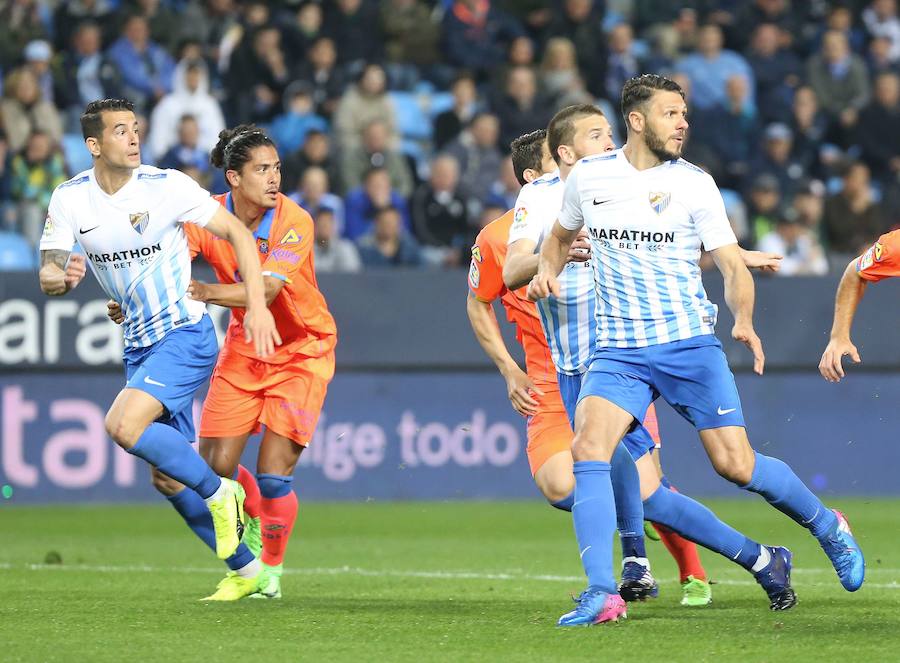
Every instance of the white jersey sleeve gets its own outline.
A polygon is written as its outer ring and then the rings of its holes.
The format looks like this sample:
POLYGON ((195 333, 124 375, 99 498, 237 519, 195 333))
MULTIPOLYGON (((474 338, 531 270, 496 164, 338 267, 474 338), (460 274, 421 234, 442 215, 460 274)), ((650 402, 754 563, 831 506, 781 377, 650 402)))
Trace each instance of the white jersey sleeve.
POLYGON ((58 187, 52 194, 44 227, 39 246, 40 250, 58 250, 71 251, 76 242, 75 231, 68 218, 63 211, 58 187))
POLYGON ((705 173, 698 179, 696 193, 690 198, 694 203, 690 211, 698 235, 706 251, 712 251, 726 245, 738 243, 736 237, 728 219, 723 199, 719 190, 711 176, 705 173))
POLYGON ((215 214, 221 206, 208 192, 187 175, 179 171, 170 169, 166 171, 171 191, 167 193, 172 196, 172 201, 175 221, 179 223, 191 223, 203 228, 215 214))
POLYGON ((531 183, 526 184, 521 190, 516 201, 513 223, 509 232, 508 244, 524 239, 540 245, 542 238, 559 214, 558 198, 550 193, 552 189, 560 184, 558 173, 545 175, 531 183))
POLYGON ((579 230, 584 224, 584 216, 581 204, 581 194, 579 190, 578 177, 579 167, 576 165, 569 174, 565 181, 565 186, 562 207, 558 217, 559 224, 568 230, 579 230))

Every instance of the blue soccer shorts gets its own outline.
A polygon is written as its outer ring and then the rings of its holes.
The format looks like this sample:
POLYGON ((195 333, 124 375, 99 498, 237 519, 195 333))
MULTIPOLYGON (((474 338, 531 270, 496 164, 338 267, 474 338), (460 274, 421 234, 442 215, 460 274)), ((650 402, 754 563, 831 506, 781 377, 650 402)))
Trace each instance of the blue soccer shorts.
POLYGON ((126 387, 143 391, 160 401, 166 411, 159 421, 175 428, 193 443, 196 437, 193 419, 193 400, 195 392, 209 380, 217 359, 218 344, 213 324, 207 314, 199 322, 174 329, 166 334, 159 342, 147 347, 126 349, 124 355, 126 374, 126 387))
POLYGON ((736 385, 720 343, 714 335, 709 334, 678 341, 641 348, 604 348, 596 353, 583 382, 580 397, 598 396, 610 401, 630 413, 638 420, 642 420, 650 403, 660 396, 698 430, 745 425, 741 404, 736 385))
MULTIPOLYGON (((558 372, 557 379, 564 406, 573 430, 574 426, 575 412, 585 375, 584 373, 578 373, 573 376, 558 372)), ((635 461, 653 449, 656 445, 651 435, 641 423, 644 417, 636 418, 636 425, 630 432, 626 434, 622 441, 635 461)))

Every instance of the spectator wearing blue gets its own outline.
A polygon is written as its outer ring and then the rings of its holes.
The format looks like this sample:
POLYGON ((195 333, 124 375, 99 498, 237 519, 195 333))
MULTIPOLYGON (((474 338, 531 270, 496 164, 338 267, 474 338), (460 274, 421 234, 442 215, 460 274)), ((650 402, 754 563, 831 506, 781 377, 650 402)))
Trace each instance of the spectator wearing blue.
POLYGON ((766 127, 763 134, 763 151, 751 162, 749 172, 750 177, 757 177, 763 174, 768 174, 774 177, 778 183, 780 194, 785 197, 790 197, 806 174, 802 165, 792 154, 793 142, 793 135, 789 127, 782 123, 773 123, 766 127))
POLYGON ((403 230, 408 233, 410 229, 410 222, 408 208, 406 201, 397 191, 392 190, 389 175, 386 169, 379 167, 369 169, 364 179, 363 185, 349 192, 346 198, 344 235, 348 238, 355 240, 370 231, 377 211, 386 207, 391 207, 397 210, 401 219, 403 230))
POLYGON ((308 210, 314 219, 314 236, 315 240, 313 245, 315 269, 316 273, 352 273, 360 271, 362 266, 358 250, 353 242, 340 236, 336 228, 334 212, 328 206, 315 209, 308 210))
POLYGON ((102 37, 101 30, 97 23, 90 21, 84 21, 75 28, 69 48, 63 52, 60 64, 56 70, 55 91, 54 96, 58 107, 65 112, 68 118, 66 124, 72 132, 80 132, 80 117, 86 105, 95 99, 114 98, 122 97, 121 78, 117 68, 101 52, 102 37))
POLYGON ((55 89, 53 75, 51 69, 51 62, 54 58, 53 50, 49 41, 41 39, 32 41, 27 44, 22 54, 25 68, 31 70, 37 80, 44 99, 59 106, 55 98, 55 89))
POLYGON ((868 103, 870 92, 870 85, 866 66, 862 58, 851 52, 846 35, 838 31, 827 31, 823 37, 821 52, 811 57, 807 63, 807 80, 816 94, 821 108, 826 112, 832 125, 831 139, 843 144, 847 144, 850 133, 857 123, 859 111, 868 103))
POLYGON ((892 44, 889 38, 882 36, 878 36, 871 40, 869 44, 865 59, 870 75, 873 78, 882 72, 900 72, 900 61, 896 61, 891 58, 891 54, 892 44))
POLYGON ((295 81, 286 88, 283 96, 284 112, 273 120, 269 128, 269 134, 282 151, 286 153, 294 152, 302 146, 309 131, 316 130, 324 132, 328 132, 328 123, 324 118, 316 114, 312 93, 312 86, 305 81, 295 81))
POLYGON ((747 173, 750 165, 759 147, 759 123, 756 116, 756 110, 749 102, 749 93, 747 80, 742 75, 734 75, 726 81, 726 101, 724 105, 705 110, 698 110, 691 119, 692 133, 692 140, 707 146, 714 154, 721 170, 713 174, 719 185, 728 188, 737 188, 747 173))
MULTIPOLYGON (((503 156, 498 147, 499 129, 499 121, 495 115, 488 113, 477 113, 468 128, 461 133, 459 137, 448 145, 444 152, 454 157, 460 166, 462 188, 467 195, 479 201, 487 199, 492 187, 498 176, 503 159, 503 156)), ((531 126, 542 126, 540 123, 531 126)))
POLYGON ((401 267, 419 267, 422 263, 421 248, 413 237, 404 229, 400 210, 391 206, 385 206, 375 211, 371 230, 357 240, 357 245, 362 264, 368 268, 401 267))
POLYGON ((150 40, 149 26, 145 17, 133 13, 125 20, 120 37, 110 47, 107 54, 111 62, 115 64, 121 76, 125 94, 141 112, 148 112, 162 96, 171 91, 175 64, 174 60, 162 46, 150 40))
POLYGON ((812 50, 819 50, 822 45, 822 41, 826 33, 832 31, 839 32, 845 36, 851 51, 861 54, 867 41, 865 31, 854 25, 854 15, 850 8, 843 3, 829 3, 834 6, 829 7, 824 21, 818 21, 818 33, 811 43, 812 50))
POLYGON ((633 30, 628 23, 619 23, 610 30, 607 42, 607 50, 604 83, 604 98, 616 102, 620 99, 622 90, 626 82, 644 71, 642 63, 637 56, 635 49, 633 30))
POLYGON ((202 175, 210 171, 209 152, 199 144, 200 134, 199 124, 196 117, 192 115, 185 115, 180 118, 177 127, 177 142, 159 159, 158 166, 162 168, 169 168, 183 171, 188 168, 197 168, 202 175))
POLYGON ((472 71, 480 80, 484 80, 498 63, 504 61, 507 47, 512 40, 524 33, 521 26, 510 16, 495 6, 491 0, 456 0, 444 14, 442 25, 442 50, 448 64, 472 71))
POLYGON ((752 70, 744 57, 736 52, 723 49, 723 37, 721 28, 713 24, 706 24, 699 30, 697 52, 683 58, 677 65, 677 70, 687 75, 691 82, 692 92, 692 104, 695 109, 703 110, 726 104, 726 82, 732 75, 743 75, 750 85, 750 103, 755 106, 755 81, 752 70))
POLYGON ((782 121, 788 122, 791 112, 791 101, 795 90, 801 82, 802 64, 793 52, 780 46, 782 35, 779 27, 771 23, 763 23, 758 26, 753 34, 747 59, 753 71, 756 82, 756 98, 762 122, 782 121))
POLYGON ((304 171, 296 185, 296 189, 288 195, 291 199, 312 214, 313 210, 329 209, 331 213, 337 235, 343 235, 345 223, 343 199, 331 192, 329 178, 325 170, 317 166, 311 166, 304 171))

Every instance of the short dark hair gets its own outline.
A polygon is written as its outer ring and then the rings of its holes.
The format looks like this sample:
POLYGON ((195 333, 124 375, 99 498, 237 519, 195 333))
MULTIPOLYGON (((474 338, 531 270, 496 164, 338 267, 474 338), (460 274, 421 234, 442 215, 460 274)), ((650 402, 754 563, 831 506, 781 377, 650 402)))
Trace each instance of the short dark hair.
POLYGON ((627 80, 623 88, 621 102, 621 110, 627 129, 629 115, 633 110, 642 108, 657 91, 665 91, 676 92, 684 99, 686 94, 678 83, 666 77, 654 74, 644 74, 627 80))
POLYGON ((91 137, 99 139, 101 137, 104 127, 102 117, 103 112, 126 111, 134 112, 134 107, 131 101, 124 99, 118 99, 110 98, 108 99, 96 100, 89 103, 86 108, 80 119, 84 139, 91 137))
POLYGON ((600 108, 592 104, 577 104, 563 108, 555 114, 548 125, 547 136, 550 151, 554 160, 559 164, 560 160, 558 149, 561 145, 573 143, 575 131, 574 124, 576 120, 593 115, 605 116, 600 108))
POLYGON ((219 133, 219 140, 210 155, 210 162, 213 167, 225 171, 232 170, 239 171, 251 159, 251 151, 255 148, 265 146, 276 147, 274 141, 260 128, 253 124, 243 124, 231 129, 225 129, 219 133))
POLYGON ((397 215, 402 217, 399 208, 391 204, 389 204, 378 208, 374 210, 373 216, 373 220, 376 220, 382 216, 387 213, 396 213, 397 215))
POLYGON ((528 169, 540 171, 542 159, 542 146, 547 137, 547 131, 543 128, 523 135, 513 140, 510 144, 512 163, 515 175, 520 185, 524 186, 527 182, 524 178, 524 171, 528 169))

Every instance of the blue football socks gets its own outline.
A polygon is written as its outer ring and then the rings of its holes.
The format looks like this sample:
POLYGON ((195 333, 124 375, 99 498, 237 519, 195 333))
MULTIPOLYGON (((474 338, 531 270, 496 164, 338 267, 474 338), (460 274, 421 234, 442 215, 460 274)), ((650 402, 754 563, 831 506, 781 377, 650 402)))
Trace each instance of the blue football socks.
MULTIPOLYGON (((185 488, 179 492, 167 498, 186 523, 197 536, 201 540, 212 550, 216 549, 214 529, 212 518, 204 499, 193 490, 189 488, 185 488)), ((254 560, 254 555, 244 543, 240 543, 234 554, 225 560, 230 570, 239 570, 254 560)))
POLYGON ((807 529, 818 539, 822 540, 834 532, 838 525, 837 517, 805 485, 788 466, 781 460, 756 453, 754 470, 750 482, 741 488, 762 495, 767 502, 807 529))
POLYGON ((610 477, 614 496, 616 512, 616 523, 620 537, 623 558, 646 558, 643 524, 644 514, 640 493, 640 479, 634 460, 623 443, 619 443, 610 461, 610 477))
POLYGON ((136 443, 128 452, 145 460, 168 476, 193 489, 204 499, 213 495, 221 484, 221 479, 194 449, 182 433, 170 426, 155 422, 147 427, 136 443))
POLYGON ((718 519, 714 513, 702 504, 682 494, 669 489, 661 485, 643 504, 645 517, 655 523, 666 526, 687 539, 725 556, 750 570, 759 558, 761 546, 718 519))
POLYGON ((612 572, 612 537, 616 521, 615 506, 610 476, 610 464, 602 461, 580 461, 574 463, 575 487, 575 500, 572 510, 575 532, 581 560, 590 586, 600 588, 607 593, 616 593, 617 585, 612 572))

